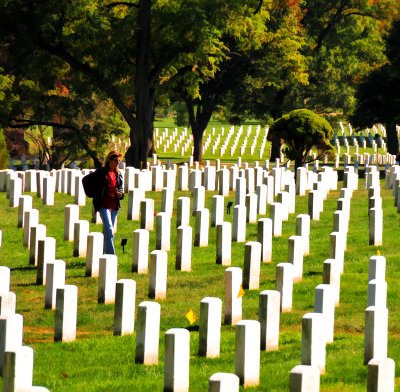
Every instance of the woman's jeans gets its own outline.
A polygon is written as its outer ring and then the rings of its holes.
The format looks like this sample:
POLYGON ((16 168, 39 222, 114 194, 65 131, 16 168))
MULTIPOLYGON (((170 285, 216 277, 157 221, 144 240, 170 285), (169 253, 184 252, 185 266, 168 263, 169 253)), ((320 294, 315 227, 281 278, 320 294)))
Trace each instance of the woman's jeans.
POLYGON ((100 208, 99 212, 103 222, 104 247, 104 254, 115 254, 114 240, 114 236, 113 229, 117 215, 118 211, 114 211, 106 208, 100 208))

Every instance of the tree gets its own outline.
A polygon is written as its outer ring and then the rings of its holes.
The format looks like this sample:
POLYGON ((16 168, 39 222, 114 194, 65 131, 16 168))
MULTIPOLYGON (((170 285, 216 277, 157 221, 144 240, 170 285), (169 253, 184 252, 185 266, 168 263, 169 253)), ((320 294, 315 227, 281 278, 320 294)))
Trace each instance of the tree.
MULTIPOLYGON (((305 62, 299 52, 302 42, 302 34, 298 21, 299 6, 288 5, 285 1, 276 0, 267 4, 259 3, 258 11, 255 15, 252 8, 243 8, 229 14, 229 18, 221 29, 221 39, 224 46, 227 50, 226 59, 220 63, 214 77, 201 74, 202 69, 196 70, 198 78, 193 78, 193 70, 177 73, 173 78, 176 93, 186 104, 194 142, 194 159, 200 162, 202 158, 202 138, 206 127, 212 115, 218 106, 225 106, 232 115, 237 117, 256 112, 255 108, 261 107, 260 102, 264 100, 262 106, 265 114, 272 110, 272 98, 267 106, 265 98, 266 91, 272 96, 278 90, 287 88, 291 83, 307 83, 307 77, 304 66, 305 62), (248 26, 240 30, 239 26, 248 26)), ((263 111, 259 110, 257 115, 263 111)))
POLYGON ((399 152, 399 141, 396 129, 396 124, 400 123, 400 20, 394 22, 390 34, 387 38, 387 51, 388 63, 373 72, 369 75, 359 84, 356 95, 357 102, 355 111, 351 117, 352 124, 359 129, 363 127, 367 127, 377 123, 385 124, 387 131, 387 140, 388 152, 395 155, 399 152))
POLYGON ((354 110, 355 100, 354 95, 357 84, 371 72, 384 64, 386 60, 384 37, 388 30, 391 21, 398 12, 398 0, 307 0, 302 2, 303 16, 302 23, 305 29, 307 37, 307 45, 303 47, 304 55, 308 57, 309 85, 303 89, 290 90, 290 99, 296 102, 299 107, 305 107, 318 112, 331 112, 349 114, 354 110))
POLYGON ((333 147, 330 143, 330 139, 333 134, 333 130, 328 121, 324 118, 307 109, 298 109, 290 112, 275 121, 270 128, 267 137, 269 141, 279 137, 284 145, 283 152, 289 160, 295 161, 295 169, 316 159, 320 159, 327 154, 331 155, 334 151, 333 147), (317 148, 318 154, 316 158, 310 158, 309 155, 313 147, 317 148))
MULTIPOLYGON (((164 84, 168 83, 171 76, 184 70, 193 70, 185 77, 192 80, 191 85, 195 90, 204 78, 213 78, 218 66, 226 57, 227 50, 221 39, 222 28, 229 21, 231 30, 237 35, 248 26, 239 24, 230 15, 239 16, 248 9, 247 2, 254 6, 256 2, 231 0, 221 2, 197 0, 180 1, 142 0, 121 2, 105 0, 87 0, 83 2, 61 2, 54 0, 16 0, 12 2, 0 0, 0 32, 2 57, 7 73, 17 76, 19 81, 29 80, 44 91, 52 88, 59 79, 68 88, 71 96, 90 102, 91 97, 112 102, 129 129, 131 145, 126 154, 126 164, 142 168, 153 148, 153 132, 154 106, 158 89, 164 84)), ((26 110, 13 118, 19 120, 21 116, 33 123, 47 124, 51 119, 37 118, 34 111, 26 110)), ((57 127, 65 127, 63 122, 57 127)))

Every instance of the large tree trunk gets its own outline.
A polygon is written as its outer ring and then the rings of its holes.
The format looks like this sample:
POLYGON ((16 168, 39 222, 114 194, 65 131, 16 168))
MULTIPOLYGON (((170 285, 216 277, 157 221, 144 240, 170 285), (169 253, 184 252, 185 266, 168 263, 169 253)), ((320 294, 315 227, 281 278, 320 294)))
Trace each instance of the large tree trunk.
POLYGON ((386 139, 388 152, 393 155, 397 155, 399 151, 399 141, 396 130, 396 126, 395 122, 389 122, 386 127, 387 138, 386 139))
POLYGON ((197 109, 195 112, 195 103, 188 97, 185 101, 187 108, 189 117, 189 121, 192 131, 194 147, 193 156, 194 161, 201 163, 202 161, 202 139, 206 128, 211 118, 214 106, 214 102, 210 99, 205 98, 204 101, 207 101, 207 103, 203 103, 201 102, 197 103, 197 109))
POLYGON ((140 0, 138 14, 138 32, 137 45, 136 68, 135 91, 136 117, 133 126, 130 131, 130 139, 131 145, 126 154, 125 158, 127 166, 133 166, 137 168, 142 168, 146 167, 149 154, 153 149, 153 124, 154 96, 155 92, 153 86, 151 85, 149 72, 150 68, 151 32, 151 0, 140 0))

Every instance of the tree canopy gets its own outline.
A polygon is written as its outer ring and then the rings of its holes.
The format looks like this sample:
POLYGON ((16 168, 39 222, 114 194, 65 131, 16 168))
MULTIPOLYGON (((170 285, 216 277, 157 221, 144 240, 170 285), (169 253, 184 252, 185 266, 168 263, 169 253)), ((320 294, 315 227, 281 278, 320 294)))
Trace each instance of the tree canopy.
POLYGON ((294 160, 296 168, 304 164, 320 158, 327 154, 332 154, 334 150, 332 145, 330 144, 330 140, 333 135, 333 130, 328 121, 324 118, 307 109, 296 109, 284 115, 273 123, 268 132, 268 140, 272 141, 275 138, 279 137, 284 145, 283 152, 288 160, 294 160), (318 151, 318 156, 311 159, 309 155, 314 146, 318 151))

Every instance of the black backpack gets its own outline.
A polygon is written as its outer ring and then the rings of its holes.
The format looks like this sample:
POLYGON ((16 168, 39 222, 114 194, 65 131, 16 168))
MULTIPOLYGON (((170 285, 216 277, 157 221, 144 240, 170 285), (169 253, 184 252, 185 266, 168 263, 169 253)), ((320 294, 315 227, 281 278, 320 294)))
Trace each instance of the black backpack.
POLYGON ((95 172, 92 172, 82 178, 82 183, 86 196, 93 199, 95 187, 95 172))

